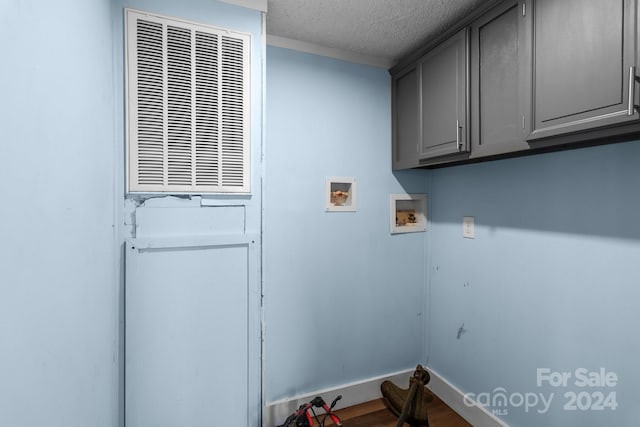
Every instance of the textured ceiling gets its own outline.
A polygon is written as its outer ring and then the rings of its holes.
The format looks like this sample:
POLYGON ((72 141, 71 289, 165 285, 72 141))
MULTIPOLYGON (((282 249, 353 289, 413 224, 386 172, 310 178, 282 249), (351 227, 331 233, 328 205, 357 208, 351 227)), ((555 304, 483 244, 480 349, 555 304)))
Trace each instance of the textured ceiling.
POLYGON ((267 27, 267 34, 377 58, 393 62, 421 46, 424 42, 434 38, 488 0, 268 0, 267 27))

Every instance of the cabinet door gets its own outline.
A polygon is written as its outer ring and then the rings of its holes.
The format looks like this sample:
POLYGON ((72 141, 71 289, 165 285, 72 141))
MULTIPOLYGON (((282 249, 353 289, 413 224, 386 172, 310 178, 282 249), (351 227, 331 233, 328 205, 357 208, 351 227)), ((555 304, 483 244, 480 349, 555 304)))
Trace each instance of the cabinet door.
POLYGON ((529 1, 519 1, 511 0, 501 4, 474 22, 471 27, 472 77, 472 157, 479 157, 517 151, 527 149, 528 145, 525 140, 530 133, 531 49, 531 14, 526 13, 529 1))
POLYGON ((422 137, 419 156, 423 159, 469 151, 467 122, 468 112, 468 31, 466 28, 435 48, 424 56, 419 63, 421 78, 421 99, 422 137))
POLYGON ((405 72, 393 77, 393 103, 392 107, 393 115, 393 137, 392 144, 393 150, 392 154, 394 170, 411 168, 418 166, 418 147, 420 143, 420 101, 418 73, 417 67, 414 66, 405 72))
POLYGON ((536 0, 535 5, 534 34, 534 128, 529 140, 571 133, 638 120, 639 116, 634 110, 634 68, 637 64, 637 34, 636 30, 637 10, 637 0, 536 0))

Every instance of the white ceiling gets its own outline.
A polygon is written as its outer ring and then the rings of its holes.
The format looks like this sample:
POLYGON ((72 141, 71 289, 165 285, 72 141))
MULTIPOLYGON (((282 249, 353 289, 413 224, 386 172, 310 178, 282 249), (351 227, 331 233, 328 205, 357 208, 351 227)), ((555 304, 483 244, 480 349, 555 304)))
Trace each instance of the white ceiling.
POLYGON ((399 59, 434 38, 488 0, 268 0, 268 10, 266 20, 266 28, 269 44, 286 46, 288 40, 293 47, 297 41, 299 46, 316 46, 320 48, 327 48, 344 55, 353 55, 356 61, 391 67, 399 59))

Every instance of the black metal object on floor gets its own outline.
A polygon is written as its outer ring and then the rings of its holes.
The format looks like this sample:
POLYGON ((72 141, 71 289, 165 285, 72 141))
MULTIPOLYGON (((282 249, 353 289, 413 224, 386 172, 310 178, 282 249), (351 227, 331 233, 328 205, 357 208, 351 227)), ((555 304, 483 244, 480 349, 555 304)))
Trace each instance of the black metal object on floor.
POLYGON ((412 426, 416 426, 427 427, 429 424, 427 410, 427 403, 431 401, 432 397, 425 393, 425 387, 428 383, 430 379, 430 375, 426 369, 418 364, 410 381, 409 388, 405 390, 397 386, 390 381, 384 381, 381 385, 381 391, 386 405, 398 418, 397 427, 402 427, 405 422, 412 426))

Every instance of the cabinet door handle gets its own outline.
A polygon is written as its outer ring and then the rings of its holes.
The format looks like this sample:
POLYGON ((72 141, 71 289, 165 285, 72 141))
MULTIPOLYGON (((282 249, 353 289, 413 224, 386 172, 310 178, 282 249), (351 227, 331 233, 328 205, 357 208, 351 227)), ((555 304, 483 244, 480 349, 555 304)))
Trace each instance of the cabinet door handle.
POLYGON ((635 83, 637 79, 635 72, 635 66, 631 66, 629 72, 629 76, 628 99, 628 113, 627 111, 628 116, 632 116, 635 111, 634 99, 635 91, 635 83))
POLYGON ((460 121, 458 120, 456 120, 456 146, 458 151, 461 151, 462 147, 462 144, 460 134, 460 121))

